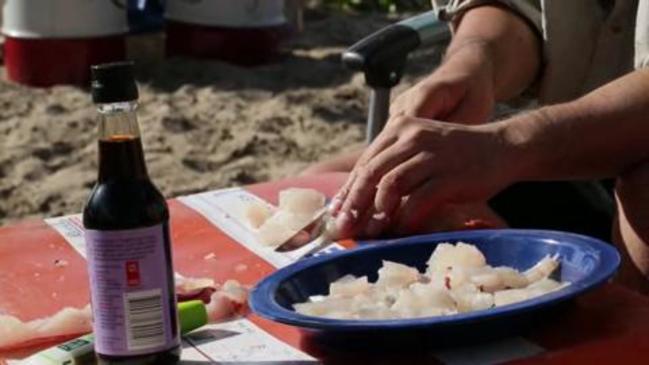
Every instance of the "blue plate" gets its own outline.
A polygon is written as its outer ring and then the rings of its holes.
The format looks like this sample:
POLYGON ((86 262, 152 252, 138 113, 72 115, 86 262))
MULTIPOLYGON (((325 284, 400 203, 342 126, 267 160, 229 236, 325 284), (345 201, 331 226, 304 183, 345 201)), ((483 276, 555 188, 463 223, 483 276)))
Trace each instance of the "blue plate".
POLYGON ((336 335, 357 333, 361 335, 414 332, 432 334, 448 338, 454 335, 466 338, 468 334, 487 333, 498 334, 502 329, 515 330, 542 318, 542 313, 603 283, 615 273, 620 263, 619 253, 612 245, 596 239, 580 235, 562 232, 535 230, 506 230, 464 231, 429 235, 390 240, 361 243, 361 247, 351 250, 303 260, 277 271, 260 282, 251 293, 250 304, 253 311, 271 320, 324 333, 328 332, 336 335), (493 266, 510 266, 522 271, 532 266, 546 255, 559 254, 561 265, 554 278, 572 283, 564 289, 527 301, 501 307, 455 315, 412 319, 384 320, 344 320, 315 317, 300 314, 292 310, 292 304, 306 301, 310 296, 328 294, 328 284, 347 274, 359 276, 367 275, 374 282, 384 259, 416 267, 424 272, 426 262, 438 243, 463 241, 476 245, 486 257, 488 263, 493 266))

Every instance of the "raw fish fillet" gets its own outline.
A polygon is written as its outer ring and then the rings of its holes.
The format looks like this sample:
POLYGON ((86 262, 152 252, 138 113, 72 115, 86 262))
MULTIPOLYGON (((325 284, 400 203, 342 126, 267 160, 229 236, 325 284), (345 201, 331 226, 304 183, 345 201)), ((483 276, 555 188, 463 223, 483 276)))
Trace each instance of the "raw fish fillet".
MULTIPOLYGON (((322 216, 326 200, 324 194, 312 189, 290 188, 279 192, 279 207, 273 211, 268 205, 260 202, 251 203, 247 207, 244 215, 249 226, 255 229, 257 239, 261 244, 275 249, 286 244, 292 248, 297 248, 307 243, 312 239, 306 229, 318 218, 322 216)), ((324 225, 324 234, 332 239, 336 233, 327 216, 322 219, 324 225)))
POLYGON ((387 261, 383 261, 383 267, 378 272, 379 277, 376 285, 380 287, 406 287, 413 283, 418 281, 419 277, 419 273, 417 269, 403 264, 387 261))
POLYGON ((453 267, 472 268, 478 268, 486 265, 486 259, 484 256, 475 246, 461 242, 460 242, 455 245, 444 243, 438 245, 428 261, 428 272, 443 272, 453 267))
POLYGON ((369 282, 366 276, 359 278, 347 274, 329 285, 329 295, 311 296, 307 302, 294 304, 294 309, 301 314, 319 317, 343 319, 364 319, 369 320, 402 319, 449 315, 480 310, 516 303, 543 295, 563 288, 570 284, 559 282, 549 278, 559 265, 558 257, 545 257, 532 267, 523 273, 509 267, 492 267, 488 265, 484 256, 475 246, 460 242, 455 245, 448 243, 439 243, 429 259, 427 271, 424 275, 415 268, 397 262, 383 261, 383 265, 378 271, 378 280, 374 283, 369 282))
POLYGON ((279 209, 297 215, 313 216, 325 206, 326 197, 318 191, 313 189, 294 188, 290 188, 279 192, 279 209))
POLYGON ((263 225, 273 214, 272 210, 263 202, 255 201, 246 206, 244 212, 244 216, 248 223, 253 229, 257 229, 263 225))
POLYGON ((71 336, 92 332, 92 318, 90 306, 88 305, 81 309, 68 307, 64 308, 52 316, 24 322, 14 316, 6 315, 0 315, 0 349, 7 349, 16 347, 26 342, 55 337, 67 336, 71 336))
POLYGON ((258 239, 263 245, 275 248, 286 242, 292 237, 298 233, 299 229, 291 228, 297 225, 294 220, 294 215, 286 212, 278 211, 272 216, 258 229, 257 234, 258 239))
POLYGON ((369 291, 370 285, 366 276, 363 277, 346 281, 336 281, 330 285, 330 295, 346 296, 350 297, 365 293, 369 291))
MULTIPOLYGON (((43 344, 56 340, 65 340, 69 338, 92 332, 92 314, 90 304, 81 309, 66 307, 51 316, 26 322, 10 315, 0 315, 0 351, 10 350, 43 344)), ((175 273, 176 292, 180 301, 199 299, 205 302, 210 322, 221 322, 243 314, 247 311, 247 302, 249 289, 234 280, 229 280, 219 286, 211 278, 187 278, 175 273)))

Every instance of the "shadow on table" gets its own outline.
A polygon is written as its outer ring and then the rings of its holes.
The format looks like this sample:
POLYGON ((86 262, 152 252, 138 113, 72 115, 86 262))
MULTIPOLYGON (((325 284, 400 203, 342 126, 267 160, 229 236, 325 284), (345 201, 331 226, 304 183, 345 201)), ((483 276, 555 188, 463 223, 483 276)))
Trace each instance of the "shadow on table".
POLYGON ((225 339, 231 337, 236 336, 241 334, 239 332, 217 329, 205 329, 193 332, 187 336, 193 345, 197 346, 202 344, 225 339))

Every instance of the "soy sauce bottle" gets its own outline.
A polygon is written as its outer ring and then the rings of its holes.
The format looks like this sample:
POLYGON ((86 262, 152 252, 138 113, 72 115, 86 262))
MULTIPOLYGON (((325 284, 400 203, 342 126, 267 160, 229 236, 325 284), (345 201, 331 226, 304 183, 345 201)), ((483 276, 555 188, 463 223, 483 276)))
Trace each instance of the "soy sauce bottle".
POLYGON ((92 66, 92 96, 99 113, 99 178, 83 211, 94 324, 96 352, 99 364, 176 364, 180 357, 180 344, 169 230, 169 214, 165 200, 148 176, 136 113, 138 93, 133 74, 133 63, 122 62, 92 66))

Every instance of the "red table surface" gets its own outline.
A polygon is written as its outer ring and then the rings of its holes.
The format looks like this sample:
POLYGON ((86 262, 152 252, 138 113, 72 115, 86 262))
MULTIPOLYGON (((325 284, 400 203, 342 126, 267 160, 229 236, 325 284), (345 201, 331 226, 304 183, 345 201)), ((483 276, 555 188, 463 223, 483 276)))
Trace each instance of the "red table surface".
MULTIPOLYGON (((607 285, 576 300, 575 304, 560 312, 555 319, 536 330, 526 338, 546 349, 542 355, 514 362, 518 364, 649 364, 649 299, 612 283, 607 285)), ((0 228, 0 313, 14 315, 25 321, 51 315, 66 306, 81 307, 88 303, 89 295, 85 260, 61 236, 42 221, 28 221, 0 228), (56 260, 66 260, 68 265, 60 267, 52 263, 56 260)), ((187 276, 212 277, 219 283, 232 278, 251 286, 264 276, 274 271, 272 266, 260 259, 219 230, 198 213, 175 200, 169 200, 175 269, 187 276), (217 264, 205 264, 203 257, 215 253, 217 264), (246 264, 250 269, 243 271, 234 269, 238 264, 246 264)), ((356 363, 390 364, 399 363, 436 363, 432 354, 420 354, 407 359, 401 355, 374 357, 370 354, 323 353, 311 347, 303 334, 294 328, 250 315, 249 320, 287 343, 311 353, 329 363, 349 364, 356 363)), ((331 196, 344 181, 346 175, 333 174, 324 176, 303 177, 249 186, 247 190, 275 204, 278 191, 289 187, 306 187, 315 188, 331 196)), ((17 353, 0 353, 0 358, 13 356, 17 353)), ((352 247, 354 242, 342 242, 345 247, 352 247)))

